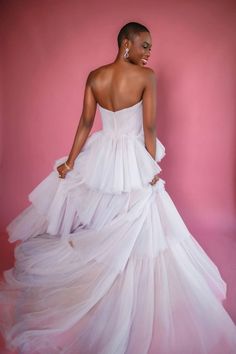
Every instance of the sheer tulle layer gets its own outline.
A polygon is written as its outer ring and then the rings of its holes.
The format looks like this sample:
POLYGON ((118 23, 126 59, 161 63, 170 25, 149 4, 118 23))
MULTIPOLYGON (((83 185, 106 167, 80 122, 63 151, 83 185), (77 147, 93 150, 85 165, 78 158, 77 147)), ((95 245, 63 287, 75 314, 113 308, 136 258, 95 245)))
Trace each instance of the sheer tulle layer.
POLYGON ((127 109, 115 113, 102 109, 104 130, 91 135, 76 160, 73 171, 69 172, 64 180, 58 178, 56 167, 68 157, 62 157, 56 161, 52 171, 29 195, 30 205, 7 226, 10 241, 22 240, 15 248, 15 267, 4 273, 5 280, 0 287, 1 318, 0 327, 9 349, 16 349, 25 354, 223 354, 234 354, 236 346, 236 327, 222 305, 226 295, 226 285, 216 266, 189 232, 165 188, 165 181, 161 179, 152 187, 149 183, 155 174, 161 171, 158 163, 165 154, 165 147, 157 140, 156 160, 145 150, 142 131, 140 103, 132 107, 127 121, 127 109))
MULTIPOLYGON (((118 218, 127 213, 129 206, 129 201, 132 200, 134 204, 136 199, 140 198, 151 189, 150 185, 146 188, 127 193, 121 193, 117 194, 105 193, 99 190, 91 189, 78 178, 71 174, 64 180, 58 178, 58 173, 53 171, 50 175, 43 180, 29 195, 29 199, 32 204, 16 217, 7 227, 10 242, 18 240, 26 240, 37 235, 45 233, 56 235, 59 237, 67 237, 67 234, 72 233, 79 229, 101 229, 114 219, 118 218)), ((154 188, 158 193, 164 190, 165 181, 160 179, 154 188)))
MULTIPOLYGON (((101 227, 105 223, 114 207, 119 213, 124 206, 121 202, 132 192, 149 189, 151 179, 162 170, 144 147, 143 136, 134 137, 122 135, 115 139, 101 131, 90 135, 76 160, 73 170, 68 173, 65 180, 59 179, 56 167, 65 161, 67 157, 63 157, 55 161, 52 172, 43 180, 37 186, 28 196, 29 200, 32 204, 14 219, 7 227, 11 242, 20 239, 25 240, 30 237, 44 232, 61 235, 71 232, 79 226, 83 227, 90 227, 97 224, 93 219, 93 211, 97 210, 96 218, 101 227), (102 207, 105 203, 110 203, 110 208, 102 207), (120 199, 115 195, 121 195, 120 199), (102 222, 100 217, 103 213, 102 222)), ((157 138, 156 160, 160 161, 165 155, 165 148, 157 138)))
MULTIPOLYGON (((89 187, 93 189, 101 190, 105 193, 118 193, 129 192, 135 189, 146 187, 155 175, 161 172, 161 167, 157 164, 165 155, 165 149, 161 142, 156 137, 156 156, 154 160, 144 146, 144 138, 143 134, 136 135, 128 134, 122 134, 117 136, 113 136, 103 131, 98 131, 90 136, 75 162, 74 169, 70 172, 75 178, 79 178, 89 187)), ((67 156, 56 161, 55 167, 66 160, 67 156)))
MULTIPOLYGON (((235 334, 232 322, 215 295, 213 289, 208 286, 206 274, 198 274, 192 262, 204 261, 204 257, 196 248, 191 239, 173 245, 154 258, 140 257, 132 254, 121 272, 110 265, 94 260, 87 263, 80 262, 77 252, 64 240, 59 241, 45 236, 20 245, 16 250, 18 259, 17 272, 10 270, 5 275, 10 290, 5 289, 4 316, 17 318, 16 324, 5 331, 11 348, 18 347, 24 354, 43 353, 92 353, 96 354, 127 353, 175 354, 179 352, 184 353, 209 353, 225 340, 225 353, 233 353, 233 339, 235 334), (9 314, 8 310, 16 299, 18 306, 13 314, 9 314)), ((220 280, 215 269, 208 276, 220 280)), ((219 282, 219 286, 224 297, 225 286, 219 282)))
MULTIPOLYGON (((197 354, 206 353, 219 354, 216 350, 221 343, 225 343, 225 353, 234 353, 235 337, 235 326, 221 304, 226 295, 226 286, 217 268, 187 229, 167 192, 161 179, 155 186, 122 195, 103 194, 97 191, 91 191, 89 197, 87 187, 80 187, 75 200, 82 200, 87 197, 94 209, 81 228, 82 217, 75 222, 72 217, 74 228, 71 232, 63 233, 63 237, 43 233, 43 228, 48 225, 42 217, 41 222, 41 234, 30 238, 16 247, 15 251, 16 261, 15 268, 5 272, 6 287, 0 293, 4 314, 0 317, 10 320, 2 326, 10 349, 19 348, 25 354, 41 353, 98 354, 124 353, 129 354, 167 354, 188 353, 197 354), (17 307, 13 308, 16 300, 17 307)), ((41 212, 32 205, 29 214, 41 212)), ((79 206, 70 202, 64 210, 68 210, 70 205, 73 209, 79 206)))

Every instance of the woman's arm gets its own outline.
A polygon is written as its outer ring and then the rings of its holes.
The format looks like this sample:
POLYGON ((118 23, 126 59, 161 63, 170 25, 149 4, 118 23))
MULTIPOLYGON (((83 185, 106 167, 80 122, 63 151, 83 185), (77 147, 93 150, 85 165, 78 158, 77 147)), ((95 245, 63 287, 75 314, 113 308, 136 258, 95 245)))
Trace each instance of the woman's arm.
POLYGON ((92 128, 95 116, 96 110, 96 101, 92 90, 93 72, 90 72, 86 81, 84 96, 83 107, 82 113, 80 119, 76 133, 74 139, 73 144, 66 163, 72 168, 75 160, 81 150, 87 139, 92 128))
POLYGON ((91 71, 87 78, 85 88, 83 104, 83 108, 82 112, 78 126, 74 139, 72 147, 66 162, 58 166, 57 169, 60 178, 64 178, 69 170, 73 168, 75 160, 82 148, 86 141, 88 137, 94 121, 96 110, 96 101, 92 91, 93 75, 91 71))
POLYGON ((143 124, 144 134, 145 146, 151 156, 155 159, 156 153, 156 85, 156 79, 155 72, 149 68, 145 68, 146 70, 145 86, 143 94, 143 124))
MULTIPOLYGON (((145 146, 147 150, 155 161, 156 153, 156 85, 156 77, 154 72, 151 68, 146 68, 146 73, 145 86, 143 94, 143 124, 144 134, 145 146)), ((149 184, 153 185, 160 179, 157 173, 149 184)))

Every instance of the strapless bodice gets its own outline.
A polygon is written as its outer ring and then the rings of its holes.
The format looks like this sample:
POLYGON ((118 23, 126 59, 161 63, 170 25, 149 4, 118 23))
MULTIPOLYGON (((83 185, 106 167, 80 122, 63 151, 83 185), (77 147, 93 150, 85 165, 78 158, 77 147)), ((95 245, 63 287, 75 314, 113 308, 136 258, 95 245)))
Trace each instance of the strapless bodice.
POLYGON ((103 107, 98 104, 99 110, 101 115, 102 125, 102 129, 104 133, 112 136, 117 137, 125 135, 131 136, 135 136, 139 135, 143 133, 143 123, 142 100, 136 104, 126 108, 120 110, 114 111, 109 110, 103 107))

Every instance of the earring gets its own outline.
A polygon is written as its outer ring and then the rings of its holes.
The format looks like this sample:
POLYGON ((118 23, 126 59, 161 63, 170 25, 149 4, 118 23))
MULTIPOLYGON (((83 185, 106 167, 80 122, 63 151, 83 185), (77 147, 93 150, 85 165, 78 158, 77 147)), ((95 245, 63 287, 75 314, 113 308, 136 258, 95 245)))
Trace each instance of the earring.
POLYGON ((125 49, 124 58, 128 58, 129 56, 129 48, 127 48, 125 49))

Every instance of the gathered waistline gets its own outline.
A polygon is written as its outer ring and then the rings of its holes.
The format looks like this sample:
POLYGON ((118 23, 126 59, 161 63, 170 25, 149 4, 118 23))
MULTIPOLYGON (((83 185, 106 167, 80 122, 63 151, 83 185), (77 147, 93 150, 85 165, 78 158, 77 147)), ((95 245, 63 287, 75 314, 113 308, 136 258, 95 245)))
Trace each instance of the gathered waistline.
POLYGON ((142 132, 137 134, 133 133, 124 133, 110 132, 103 130, 101 130, 102 134, 103 134, 110 138, 117 139, 123 138, 136 139, 144 138, 144 134, 142 132))

